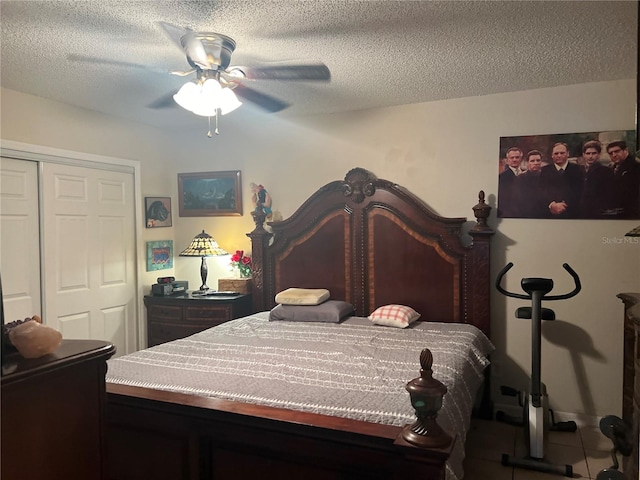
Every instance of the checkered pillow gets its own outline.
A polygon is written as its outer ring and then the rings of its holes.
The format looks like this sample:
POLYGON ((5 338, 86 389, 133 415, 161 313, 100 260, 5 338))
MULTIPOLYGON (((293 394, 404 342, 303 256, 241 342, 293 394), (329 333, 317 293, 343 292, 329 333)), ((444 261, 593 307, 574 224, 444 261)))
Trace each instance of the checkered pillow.
POLYGON ((420 314, 410 307, 402 305, 392 304, 379 307, 367 317, 375 324, 400 328, 405 328, 420 318, 420 314))

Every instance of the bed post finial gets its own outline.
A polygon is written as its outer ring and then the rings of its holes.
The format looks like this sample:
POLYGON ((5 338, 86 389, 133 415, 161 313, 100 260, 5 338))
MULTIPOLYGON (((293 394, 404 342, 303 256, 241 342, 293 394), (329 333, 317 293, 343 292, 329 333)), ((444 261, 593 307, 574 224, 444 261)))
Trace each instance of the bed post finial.
POLYGON ((258 203, 255 209, 251 213, 256 227, 254 231, 259 231, 264 230, 264 225, 267 215, 262 205, 263 204, 258 203))
POLYGON ((475 218, 476 217, 477 221, 476 225, 471 229, 474 231, 487 231, 492 230, 487 224, 487 219, 491 211, 491 207, 485 203, 485 192, 481 189, 478 195, 479 201, 473 208, 475 218))
POLYGON ((264 224, 267 214, 259 203, 255 210, 251 212, 256 228, 246 235, 251 239, 252 247, 252 295, 253 311, 257 312, 265 310, 270 303, 266 296, 264 262, 265 264, 265 251, 272 234, 264 228, 264 224))
POLYGON ((444 448, 451 445, 453 438, 440 427, 436 421, 438 412, 442 406, 443 398, 447 391, 446 386, 432 376, 433 355, 428 348, 421 351, 420 360, 421 368, 419 377, 412 380, 407 384, 406 388, 410 395, 412 405, 416 413, 417 421, 410 425, 405 426, 401 433, 402 439, 415 446, 426 448, 444 448))

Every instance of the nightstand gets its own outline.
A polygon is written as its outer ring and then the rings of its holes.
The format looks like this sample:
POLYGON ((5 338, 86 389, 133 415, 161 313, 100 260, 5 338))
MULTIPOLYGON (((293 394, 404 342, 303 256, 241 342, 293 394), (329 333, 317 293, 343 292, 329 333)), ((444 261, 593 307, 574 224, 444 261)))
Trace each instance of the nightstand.
POLYGON ((242 317, 252 313, 252 306, 251 295, 244 294, 217 296, 194 295, 188 294, 165 296, 145 296, 144 301, 147 311, 147 333, 148 347, 185 337, 236 318, 242 317))

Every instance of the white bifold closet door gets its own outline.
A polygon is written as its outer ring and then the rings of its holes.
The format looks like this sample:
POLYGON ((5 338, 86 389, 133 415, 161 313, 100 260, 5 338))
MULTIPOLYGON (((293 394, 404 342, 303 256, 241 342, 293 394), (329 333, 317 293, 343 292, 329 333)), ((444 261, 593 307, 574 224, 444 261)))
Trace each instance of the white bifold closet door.
POLYGON ((37 162, 12 159, 2 157, 0 161, 0 271, 2 278, 3 299, 5 322, 19 320, 36 315, 41 315, 39 210, 37 162))
POLYGON ((136 350, 136 308, 134 188, 133 174, 53 163, 42 163, 42 231, 44 309, 46 323, 62 332, 64 339, 98 339, 110 341, 117 347, 117 356, 136 350))

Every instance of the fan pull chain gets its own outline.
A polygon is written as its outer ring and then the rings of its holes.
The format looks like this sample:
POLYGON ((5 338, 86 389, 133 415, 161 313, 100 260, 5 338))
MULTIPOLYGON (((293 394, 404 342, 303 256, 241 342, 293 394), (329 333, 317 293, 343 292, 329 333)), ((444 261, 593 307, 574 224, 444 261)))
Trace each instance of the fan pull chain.
MULTIPOLYGON (((218 121, 219 119, 219 109, 216 110, 215 119, 215 129, 214 134, 219 135, 218 121)), ((212 138, 211 125, 211 118, 209 115, 208 120, 209 129, 207 134, 208 138, 212 138)))

